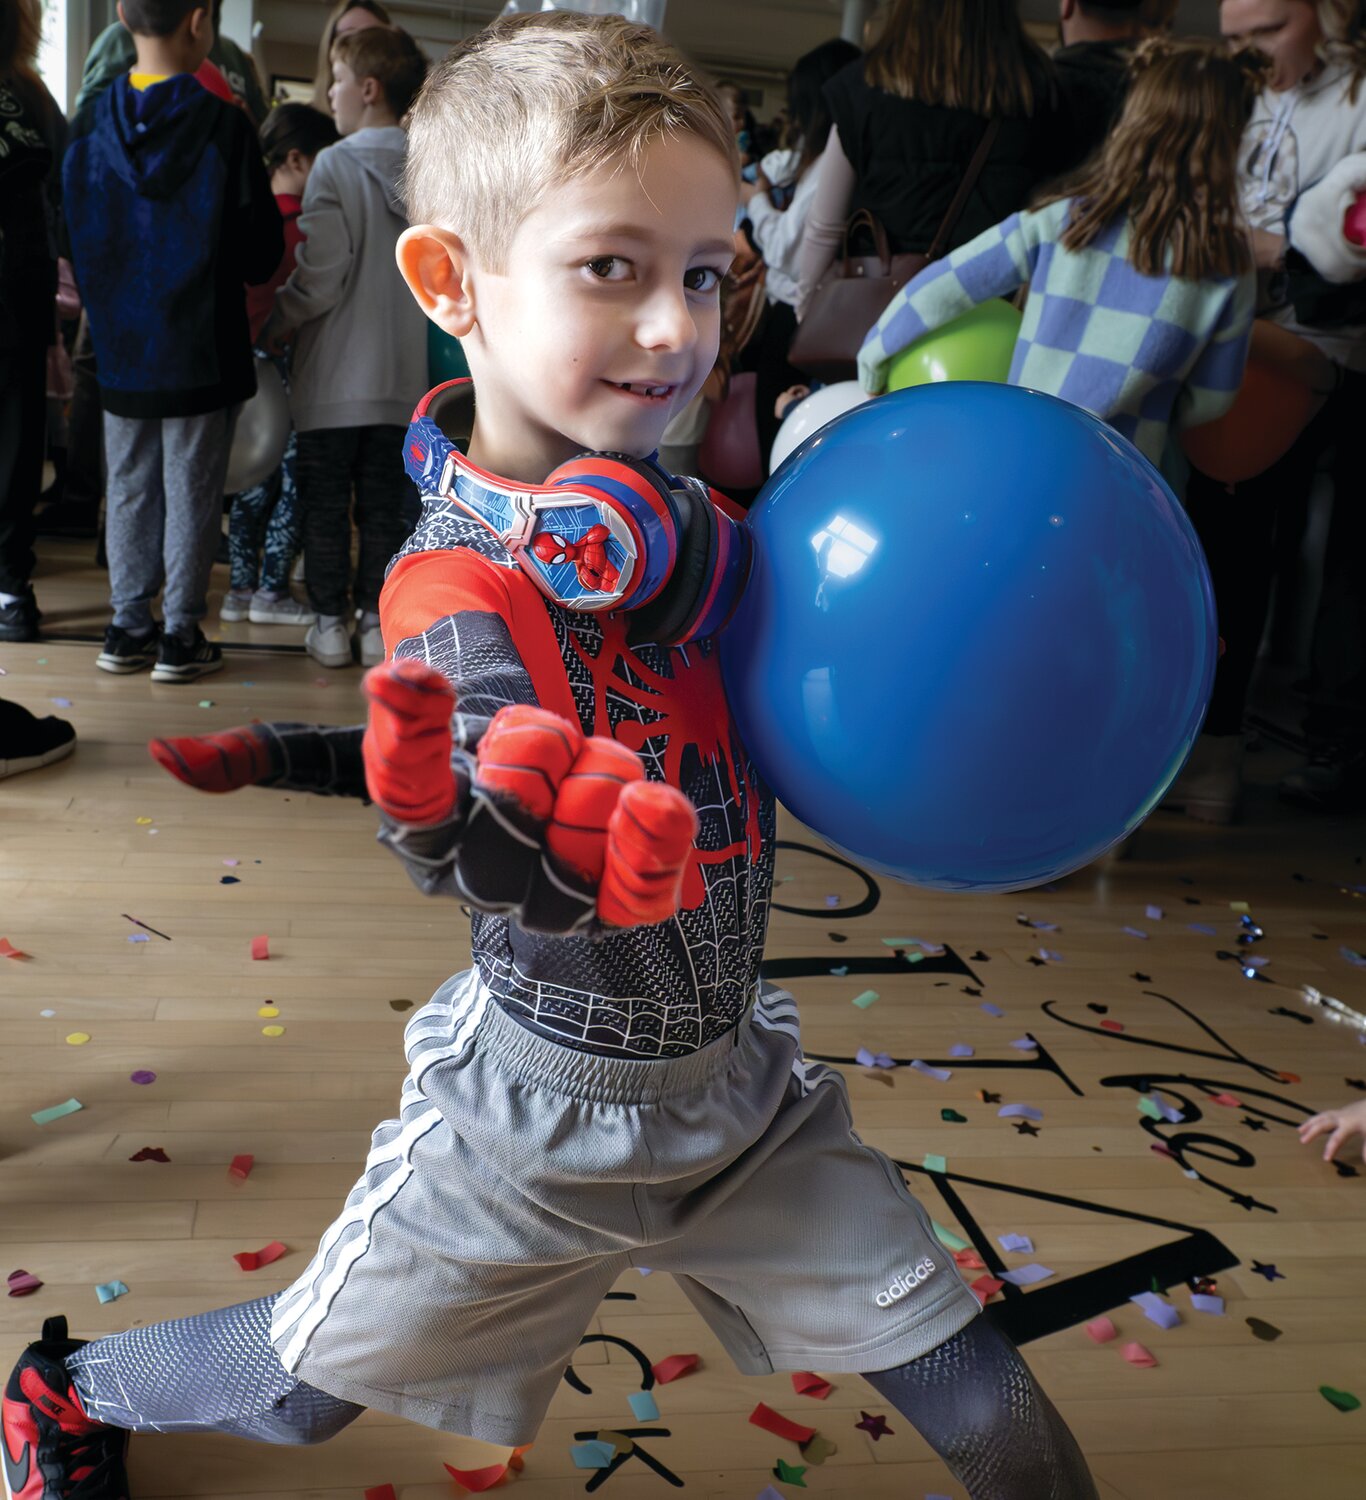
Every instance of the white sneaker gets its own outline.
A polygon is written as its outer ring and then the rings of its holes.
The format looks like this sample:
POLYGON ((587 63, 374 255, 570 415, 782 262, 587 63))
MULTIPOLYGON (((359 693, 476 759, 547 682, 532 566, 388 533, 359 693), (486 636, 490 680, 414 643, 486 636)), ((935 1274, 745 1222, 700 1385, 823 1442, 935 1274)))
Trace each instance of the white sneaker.
POLYGON ((316 617, 315 612, 306 604, 287 593, 279 596, 272 596, 258 590, 252 597, 249 614, 250 623, 264 624, 309 625, 316 617))
POLYGON ((1238 817, 1241 789, 1241 769, 1244 747, 1243 735, 1239 734, 1214 736, 1201 733, 1184 770, 1168 792, 1161 805, 1164 810, 1178 810, 1199 821, 1224 825, 1232 823, 1238 817))
POLYGON ((338 668, 352 665, 353 660, 350 636, 342 619, 338 617, 317 616, 305 637, 305 647, 308 654, 321 665, 331 668, 338 668))
POLYGON ((377 623, 367 627, 363 626, 356 632, 359 643, 361 665, 368 667, 382 664, 385 659, 385 648, 380 625, 377 623))
POLYGON ((255 596, 251 590, 231 590, 224 595, 220 609, 220 619, 225 622, 232 623, 248 620, 255 596))

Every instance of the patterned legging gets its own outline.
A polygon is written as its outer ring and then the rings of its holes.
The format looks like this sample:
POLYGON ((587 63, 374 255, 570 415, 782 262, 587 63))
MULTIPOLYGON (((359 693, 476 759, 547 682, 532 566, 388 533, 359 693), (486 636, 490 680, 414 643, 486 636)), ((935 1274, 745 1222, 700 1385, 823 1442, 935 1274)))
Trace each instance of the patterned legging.
POLYGON ((259 589, 274 592, 287 591, 290 571, 302 541, 302 519, 298 507, 295 471, 297 440, 292 429, 279 467, 266 481, 234 496, 229 521, 230 574, 232 590, 244 592, 259 589))

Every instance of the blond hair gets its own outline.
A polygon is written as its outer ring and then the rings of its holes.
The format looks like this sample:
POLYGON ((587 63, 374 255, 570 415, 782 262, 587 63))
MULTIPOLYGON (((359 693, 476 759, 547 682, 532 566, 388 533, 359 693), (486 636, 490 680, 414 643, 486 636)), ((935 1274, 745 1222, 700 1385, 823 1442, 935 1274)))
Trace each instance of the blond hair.
POLYGON ((1350 71, 1349 102, 1355 105, 1361 84, 1366 77, 1366 0, 1314 0, 1322 39, 1319 50, 1325 61, 1342 62, 1350 71))
POLYGON ((410 223, 432 223, 458 233, 476 257, 492 270, 501 269, 518 227, 550 188, 607 163, 637 167, 647 147, 658 138, 690 135, 715 148, 738 178, 738 162, 731 122, 716 94, 682 55, 655 32, 616 17, 552 12, 506 16, 459 44, 430 73, 411 111, 404 188, 410 223))
POLYGON ((1238 146, 1267 71, 1267 59, 1252 51, 1231 54, 1217 43, 1150 39, 1137 48, 1131 66, 1134 76, 1120 116, 1100 151, 1071 178, 1049 189, 1042 202, 1077 199, 1060 243, 1070 252, 1085 249, 1122 213, 1130 225, 1129 261, 1141 274, 1200 279, 1233 276, 1251 266, 1250 239, 1240 206, 1237 173, 1238 146))

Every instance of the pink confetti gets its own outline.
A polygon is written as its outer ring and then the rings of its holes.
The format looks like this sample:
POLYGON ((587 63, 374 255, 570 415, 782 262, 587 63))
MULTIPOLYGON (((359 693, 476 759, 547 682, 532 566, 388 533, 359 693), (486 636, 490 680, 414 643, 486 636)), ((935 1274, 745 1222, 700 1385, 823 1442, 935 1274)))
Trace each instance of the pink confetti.
POLYGON ((259 1251, 234 1253, 233 1258, 244 1271, 254 1271, 275 1261, 287 1253, 287 1247, 281 1242, 275 1240, 259 1251))
POLYGON ((44 1284, 40 1279, 24 1270, 18 1269, 8 1275, 7 1282, 8 1288, 7 1295, 14 1297, 27 1296, 40 1289, 44 1284))
POLYGON ((268 935, 262 935, 251 938, 250 955, 253 960, 268 960, 270 956, 268 935))
POLYGON ((1158 1362, 1147 1348, 1138 1342, 1130 1342, 1123 1347, 1122 1353, 1125 1360, 1136 1367, 1147 1368, 1157 1367, 1158 1362))
POLYGON ((1101 1316, 1089 1322, 1085 1326, 1086 1334, 1097 1344, 1107 1343, 1115 1339, 1118 1335, 1118 1328, 1108 1316, 1101 1316))

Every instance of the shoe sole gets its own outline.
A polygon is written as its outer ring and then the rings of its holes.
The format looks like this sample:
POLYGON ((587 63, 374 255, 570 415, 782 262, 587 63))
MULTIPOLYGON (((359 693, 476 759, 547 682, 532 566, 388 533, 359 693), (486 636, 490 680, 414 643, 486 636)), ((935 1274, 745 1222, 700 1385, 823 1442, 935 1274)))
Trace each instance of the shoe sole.
POLYGON ((252 618, 249 612, 241 612, 234 610, 220 609, 220 620, 225 623, 238 623, 250 620, 252 618))
POLYGON ((224 664, 221 658, 215 662, 207 663, 199 662, 189 663, 181 667, 171 667, 158 662, 152 669, 152 681, 171 684, 192 682, 221 669, 224 664))
POLYGON ((129 675, 146 669, 154 664, 156 658, 150 657, 135 660, 107 654, 102 652, 96 659, 96 666, 102 670, 118 675, 129 675))
POLYGON ((57 762, 71 755, 75 748, 75 737, 54 749, 40 755, 0 761, 0 779, 43 767, 57 762))
POLYGON ((251 613, 248 617, 251 623, 261 625, 277 625, 310 626, 314 623, 315 616, 312 611, 307 611, 297 616, 285 615, 251 613))
POLYGON ((355 660, 349 640, 345 654, 338 652, 324 652, 318 649, 315 644, 305 640, 305 649, 310 658, 322 666, 335 669, 353 665, 355 660))

